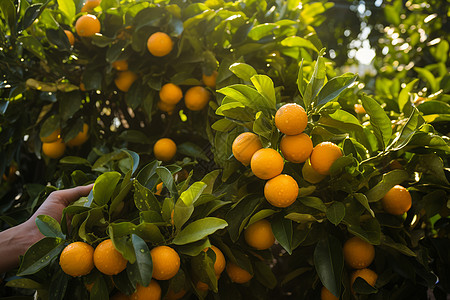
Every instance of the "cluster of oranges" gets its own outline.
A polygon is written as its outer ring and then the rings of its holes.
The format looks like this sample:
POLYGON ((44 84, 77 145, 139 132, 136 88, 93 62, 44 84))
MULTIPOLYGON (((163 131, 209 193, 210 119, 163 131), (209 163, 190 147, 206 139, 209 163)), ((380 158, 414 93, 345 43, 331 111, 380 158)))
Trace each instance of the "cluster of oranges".
POLYGON ((290 176, 282 173, 284 166, 284 159, 294 163, 304 163, 302 171, 304 179, 312 183, 319 183, 326 175, 330 174, 331 165, 342 155, 341 149, 333 143, 329 142, 324 142, 319 144, 314 147, 311 139, 307 134, 303 132, 306 128, 308 121, 308 117, 304 109, 299 104, 289 103, 279 108, 275 115, 275 125, 284 135, 281 139, 279 147, 283 156, 276 150, 269 148, 263 148, 260 139, 256 134, 249 132, 242 133, 235 139, 232 145, 232 151, 235 158, 247 167, 250 164, 253 174, 259 178, 267 180, 264 190, 264 195, 268 202, 274 206, 283 208, 291 205, 296 199, 298 195, 298 185, 295 179, 290 176))
POLYGON ((89 132, 89 126, 84 122, 83 128, 74 138, 65 143, 61 137, 60 133, 60 129, 56 130, 49 135, 45 137, 41 137, 42 147, 42 151, 46 156, 50 158, 57 159, 61 157, 65 153, 66 146, 73 147, 80 146, 86 142, 89 138, 88 130, 89 132))
MULTIPOLYGON (((106 275, 116 275, 125 270, 128 262, 115 247, 111 239, 107 239, 98 244, 95 249, 90 245, 84 242, 74 242, 65 247, 61 253, 59 263, 63 271, 69 275, 75 277, 87 275, 95 268, 102 273, 106 275)), ((138 284, 134 293, 130 297, 119 292, 113 295, 111 299, 160 299, 162 292, 159 282, 173 278, 179 271, 181 263, 178 253, 172 248, 168 246, 156 246, 150 252, 153 267, 152 280, 148 286, 142 286, 138 284)), ((228 275, 233 282, 240 283, 245 283, 251 279, 252 275, 235 264, 230 262, 227 265, 224 255, 220 249, 213 245, 209 248, 203 249, 205 252, 209 249, 213 250, 215 254, 214 269, 216 277, 219 278, 222 272, 226 269, 228 275)), ((181 299, 187 292, 186 288, 179 291, 169 290, 164 299, 181 299)), ((201 291, 207 291, 210 287, 205 283, 197 280, 196 288, 201 291)), ((92 289, 92 284, 85 286, 88 290, 92 289)))

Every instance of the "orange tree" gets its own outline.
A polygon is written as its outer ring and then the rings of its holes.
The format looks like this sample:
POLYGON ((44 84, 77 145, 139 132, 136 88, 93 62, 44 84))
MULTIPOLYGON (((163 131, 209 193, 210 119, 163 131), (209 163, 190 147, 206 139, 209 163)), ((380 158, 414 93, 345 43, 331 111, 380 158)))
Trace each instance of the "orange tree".
POLYGON ((406 87, 395 101, 399 110, 386 105, 383 97, 362 95, 355 74, 336 75, 331 62, 323 57, 322 45, 311 26, 323 21, 319 14, 331 6, 326 3, 243 1, 218 3, 102 1, 77 2, 61 1, 15 6, 12 1, 2 1, 2 104, 2 165, 18 164, 23 180, 12 187, 14 168, 5 173, 5 222, 15 223, 11 217, 25 218, 54 187, 41 185, 50 180, 58 188, 96 181, 92 194, 68 207, 61 222, 42 215, 35 221, 46 238, 31 247, 22 259, 16 278, 8 278, 6 286, 36 289, 40 298, 73 299, 106 299, 111 296, 201 298, 279 298, 293 295, 304 298, 319 298, 319 294, 343 298, 405 297, 412 292, 422 296, 429 288, 439 295, 449 291, 446 271, 448 183, 445 170, 448 140, 435 131, 410 100, 414 87, 406 87), (250 151, 245 138, 233 148, 236 138, 245 132, 251 139, 250 151), (300 121, 300 130, 290 131, 284 123, 300 121), (81 240, 95 249, 92 255, 78 246, 81 240), (350 104, 360 103, 366 113, 356 114, 350 104), (66 251, 74 249, 81 252, 67 261, 66 251), (42 151, 48 158, 36 162, 42 151), (9 207, 16 196, 20 205, 9 207), (401 205, 391 202, 399 197, 401 205), (34 178, 30 170, 39 170, 34 178), (76 264, 79 256, 85 264, 76 264))

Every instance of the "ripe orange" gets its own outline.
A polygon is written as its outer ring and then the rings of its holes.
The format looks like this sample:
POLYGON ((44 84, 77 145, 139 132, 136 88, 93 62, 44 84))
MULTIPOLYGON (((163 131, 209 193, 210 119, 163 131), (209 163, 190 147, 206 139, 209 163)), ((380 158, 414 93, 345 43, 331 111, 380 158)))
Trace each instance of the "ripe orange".
POLYGON ((313 184, 316 184, 323 180, 326 176, 318 173, 313 169, 311 165, 310 158, 308 158, 302 168, 302 175, 305 180, 313 184))
POLYGON ((129 300, 131 299, 130 296, 128 296, 120 292, 115 293, 111 298, 110 296, 110 300, 129 300))
POLYGON ((184 289, 181 290, 177 292, 172 291, 174 290, 169 290, 163 299, 166 300, 177 300, 182 298, 182 297, 188 292, 184 289))
POLYGON ((314 147, 310 157, 311 167, 318 173, 324 175, 330 175, 330 169, 332 165, 336 160, 342 156, 342 152, 340 148, 335 144, 331 142, 322 142, 314 147))
POLYGON ((245 283, 251 280, 253 276, 247 271, 243 269, 234 263, 230 262, 227 265, 226 270, 228 275, 232 282, 238 283, 241 284, 245 283))
POLYGON ((161 183, 157 184, 156 188, 156 192, 153 194, 157 195, 161 195, 161 193, 163 189, 163 182, 159 182, 161 183))
POLYGON ((186 107, 190 110, 195 111, 199 111, 203 109, 208 103, 210 98, 210 93, 204 87, 200 86, 196 86, 189 88, 186 92, 184 98, 186 107))
POLYGON ((176 105, 168 104, 160 100, 160 101, 157 102, 157 106, 161 111, 166 112, 170 115, 172 114, 175 109, 176 105))
POLYGON ((394 215, 401 215, 406 212, 411 208, 412 204, 412 197, 407 189, 400 185, 396 185, 388 191, 385 195, 381 200, 382 205, 384 210, 388 213, 394 215))
POLYGON ((100 5, 101 0, 87 0, 89 1, 85 2, 81 10, 81 12, 89 12, 93 10, 96 7, 100 5))
POLYGON ((57 129, 49 135, 44 137, 40 137, 41 142, 46 143, 54 142, 60 138, 60 129, 57 129))
POLYGON ((128 70, 128 64, 127 60, 117 60, 112 63, 112 66, 115 70, 120 71, 124 71, 128 70))
POLYGON ((127 261, 122 255, 115 247, 111 239, 107 239, 102 242, 95 248, 94 255, 94 263, 97 269, 102 273, 108 275, 115 275, 119 273, 125 269, 127 264, 127 261))
POLYGON ((300 105, 293 103, 288 103, 279 108, 276 113, 275 118, 275 123, 277 128, 283 133, 287 135, 297 135, 303 132, 307 125, 308 121, 308 117, 304 109, 300 105))
POLYGON ((355 236, 351 238, 346 241, 343 247, 343 252, 344 258, 346 262, 351 268, 358 269, 362 269, 368 267, 372 262, 375 256, 375 250, 373 245, 355 236))
POLYGON ((73 46, 75 41, 75 40, 74 36, 72 32, 68 30, 64 30, 64 32, 66 35, 68 39, 71 46, 73 46))
POLYGON ((152 258, 153 264, 153 278, 160 280, 166 280, 170 279, 176 275, 180 267, 180 258, 177 252, 173 248, 166 246, 160 246, 153 248, 150 252, 152 258))
POLYGON ((75 28, 78 35, 82 37, 87 37, 95 35, 95 34, 100 32, 101 28, 101 26, 100 22, 97 18, 97 17, 93 15, 88 14, 80 17, 77 21, 75 25, 75 28))
POLYGON ((216 85, 216 80, 218 73, 217 71, 212 71, 214 72, 210 75, 207 75, 203 74, 202 76, 202 80, 204 84, 212 89, 215 89, 216 85))
POLYGON ((313 149, 313 145, 312 141, 308 135, 304 133, 300 133, 302 134, 289 136, 287 135, 283 136, 280 143, 280 149, 284 157, 289 161, 295 163, 301 163, 305 162, 310 155, 313 149))
POLYGON ((82 81, 79 86, 80 90, 84 92, 86 92, 86 88, 84 83, 82 81))
POLYGON ((79 146, 85 143, 89 138, 88 132, 89 128, 89 126, 85 123, 84 122, 82 131, 78 133, 75 137, 67 142, 67 144, 70 148, 71 147, 79 146))
POLYGON ((136 290, 130 297, 131 300, 160 300, 162 291, 160 286, 158 282, 153 279, 152 279, 150 283, 147 287, 144 287, 138 284, 136 290))
POLYGON ((132 85, 138 78, 137 74, 131 71, 127 70, 128 71, 123 71, 119 72, 115 80, 114 81, 118 89, 124 92, 128 92, 128 91, 132 85))
POLYGON ((154 56, 161 57, 165 56, 171 52, 173 48, 173 42, 169 35, 165 33, 161 32, 156 32, 149 37, 147 41, 147 47, 150 53, 154 56))
POLYGON ((47 157, 51 158, 56 159, 60 158, 64 154, 66 147, 66 146, 62 139, 58 138, 56 141, 48 143, 43 143, 42 146, 42 151, 47 157))
POLYGON ((366 112, 364 108, 361 104, 354 104, 354 111, 358 114, 365 114, 366 112))
POLYGON ((297 199, 299 189, 296 180, 290 176, 285 174, 281 174, 267 181, 264 188, 264 194, 267 201, 274 206, 283 208, 291 205, 297 199))
POLYGON ((232 146, 232 150, 234 157, 244 165, 247 166, 251 163, 251 159, 255 152, 262 148, 262 145, 258 135, 250 132, 245 132, 237 136, 233 142, 232 146))
POLYGON ((94 267, 94 259, 93 261, 94 250, 92 246, 86 243, 82 242, 74 242, 65 247, 61 254, 59 263, 63 271, 67 274, 75 277, 89 274, 94 267))
POLYGON ((200 291, 205 292, 209 290, 209 285, 204 282, 200 281, 199 280, 196 284, 196 289, 200 291))
POLYGON ((353 285, 357 277, 361 277, 363 279, 370 285, 374 287, 375 284, 377 280, 378 276, 375 272, 370 269, 365 268, 363 269, 357 270, 352 273, 351 278, 351 282, 352 292, 353 290, 353 285))
MULTIPOLYGON (((216 256, 216 258, 214 264, 214 268, 216 276, 221 274, 225 268, 226 264, 225 258, 223 254, 220 249, 213 245, 211 245, 211 248, 214 252, 216 256)), ((209 248, 205 248, 204 251, 207 251, 208 249, 209 248)))
POLYGON ((269 148, 264 148, 259 150, 254 153, 251 159, 251 168, 254 175, 261 179, 270 179, 278 175, 282 172, 284 166, 284 162, 282 157, 276 150, 269 148))
POLYGON ((160 99, 161 101, 167 103, 165 104, 175 105, 182 99, 183 95, 182 91, 180 87, 172 83, 166 83, 168 84, 163 85, 159 93, 160 99))
POLYGON ((264 219, 262 219, 252 224, 245 229, 244 235, 246 243, 250 246, 258 250, 264 250, 269 248, 274 244, 275 238, 271 226, 270 222, 264 219))
POLYGON ((323 286, 321 290, 321 300, 339 300, 339 298, 335 296, 324 286, 323 286))
POLYGON ((177 147, 174 141, 168 138, 162 138, 157 141, 154 146, 153 149, 154 154, 157 159, 166 162, 170 161, 175 155, 177 150, 177 147))

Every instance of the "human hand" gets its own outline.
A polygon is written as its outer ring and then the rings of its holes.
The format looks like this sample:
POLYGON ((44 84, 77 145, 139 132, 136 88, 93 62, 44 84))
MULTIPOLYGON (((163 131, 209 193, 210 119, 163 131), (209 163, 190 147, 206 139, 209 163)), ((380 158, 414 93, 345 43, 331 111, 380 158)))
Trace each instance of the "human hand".
POLYGON ((34 214, 25 222, 19 225, 4 231, 0 232, 0 257, 3 257, 0 261, 0 273, 7 271, 17 266, 19 259, 19 255, 23 255, 30 246, 45 237, 40 232, 35 222, 38 215, 46 215, 50 216, 59 222, 61 221, 63 209, 67 207, 71 203, 77 200, 81 197, 88 195, 94 185, 92 184, 85 186, 81 186, 69 189, 55 191, 51 193, 34 214))

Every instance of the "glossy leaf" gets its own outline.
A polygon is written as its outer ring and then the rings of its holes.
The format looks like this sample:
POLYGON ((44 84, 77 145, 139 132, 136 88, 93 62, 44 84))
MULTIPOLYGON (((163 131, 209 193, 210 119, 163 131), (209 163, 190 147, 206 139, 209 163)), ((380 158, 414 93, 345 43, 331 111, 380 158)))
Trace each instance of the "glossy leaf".
POLYGON ((94 184, 93 189, 94 202, 99 205, 103 205, 109 202, 114 192, 115 188, 119 181, 121 177, 120 173, 116 172, 108 172, 103 174, 98 177, 94 184))
POLYGON ((182 245, 187 244, 198 241, 215 232, 220 229, 222 229, 228 226, 228 223, 224 220, 218 218, 212 217, 207 217, 202 219, 197 220, 189 224, 182 230, 178 234, 173 240, 172 242, 177 245, 182 245))
POLYGON ((370 122, 372 126, 374 133, 378 140, 383 150, 387 146, 391 137, 392 133, 392 129, 390 120, 386 113, 379 103, 373 99, 367 96, 363 95, 362 100, 362 104, 365 110, 370 117, 370 122))
POLYGON ((60 238, 64 239, 65 235, 62 233, 60 224, 53 218, 49 216, 45 215, 38 215, 36 219, 36 224, 39 230, 44 236, 49 237, 60 238))
POLYGON ((328 236, 328 238, 320 240, 317 244, 314 253, 314 264, 318 275, 323 285, 334 295, 339 298, 341 289, 341 281, 344 264, 342 245, 334 236, 328 236))

